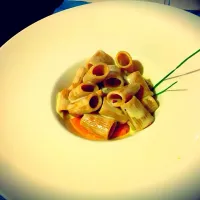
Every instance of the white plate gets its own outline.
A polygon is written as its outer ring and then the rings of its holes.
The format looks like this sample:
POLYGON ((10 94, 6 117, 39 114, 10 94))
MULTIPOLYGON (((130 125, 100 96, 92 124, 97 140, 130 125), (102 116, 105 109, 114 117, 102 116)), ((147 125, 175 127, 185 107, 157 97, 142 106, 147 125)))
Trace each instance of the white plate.
MULTIPOLYGON (((146 75, 152 78, 154 83, 176 66, 186 57, 200 47, 200 18, 181 10, 159 4, 139 2, 102 2, 79 7, 56 14, 38 22, 24 30, 9 41, 1 48, 0 59, 0 89, 1 93, 0 104, 0 146, 1 172, 0 187, 3 193, 14 200, 31 199, 93 199, 149 199, 192 199, 196 197, 200 183, 199 165, 200 161, 200 129, 199 125, 200 101, 199 89, 200 81, 200 72, 166 81, 157 91, 174 81, 179 80, 177 85, 172 89, 187 89, 187 91, 167 92, 160 96, 160 107, 154 124, 136 135, 122 140, 111 142, 93 142, 77 137, 66 131, 59 121, 54 110, 56 92, 68 84, 71 80, 78 63, 90 56, 99 48, 114 56, 118 50, 125 50, 131 53, 135 59, 139 59, 143 63, 146 75)), ((185 73, 200 68, 200 53, 187 62, 174 75, 185 73)))

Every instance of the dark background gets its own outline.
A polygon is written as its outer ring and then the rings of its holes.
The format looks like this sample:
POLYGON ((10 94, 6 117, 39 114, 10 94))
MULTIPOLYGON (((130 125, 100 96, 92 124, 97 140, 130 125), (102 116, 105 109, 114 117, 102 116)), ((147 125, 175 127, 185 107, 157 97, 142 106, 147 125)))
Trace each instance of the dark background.
MULTIPOLYGON (((58 8, 64 1, 66 5, 62 6, 62 9, 66 9, 72 7, 84 4, 87 2, 79 1, 53 0, 0 0, 0 46, 1 46, 8 40, 20 31, 35 22, 39 20, 52 14, 56 10, 54 9, 58 8)), ((196 15, 200 16, 200 10, 194 10, 196 11, 187 10, 190 12, 196 15)), ((169 0, 169 4, 170 6, 170 2, 169 0)))
POLYGON ((63 0, 11 0, 0 0, 0 46, 1 46, 8 40, 13 36, 26 27, 39 20, 47 16, 52 14, 56 8, 62 4, 63 0))

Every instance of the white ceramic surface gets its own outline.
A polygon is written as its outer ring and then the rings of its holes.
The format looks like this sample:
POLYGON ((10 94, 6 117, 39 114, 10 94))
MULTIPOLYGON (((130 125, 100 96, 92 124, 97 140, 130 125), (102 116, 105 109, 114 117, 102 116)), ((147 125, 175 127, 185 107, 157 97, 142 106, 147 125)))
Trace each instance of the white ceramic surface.
MULTIPOLYGON (((67 10, 44 19, 27 28, 6 43, 0 50, 0 89, 1 93, 0 106, 0 188, 7 197, 14 200, 49 199, 53 200, 68 199, 94 200, 99 199, 163 199, 194 199, 199 195, 200 181, 200 109, 199 102, 200 72, 167 81, 156 90, 158 91, 176 80, 180 82, 172 89, 187 89, 187 91, 176 91, 167 92, 160 97, 160 107, 156 114, 156 120, 153 125, 134 136, 127 139, 111 142, 94 142, 85 140, 68 133, 54 113, 55 93, 70 82, 79 62, 92 55, 97 49, 101 49, 114 56, 118 50, 125 50, 129 52, 144 65, 145 73, 155 83, 187 56, 200 47, 200 18, 175 8, 153 3, 133 2, 103 2, 83 6, 67 10)), ((186 63, 173 75, 178 75, 200 68, 200 53, 186 63)))

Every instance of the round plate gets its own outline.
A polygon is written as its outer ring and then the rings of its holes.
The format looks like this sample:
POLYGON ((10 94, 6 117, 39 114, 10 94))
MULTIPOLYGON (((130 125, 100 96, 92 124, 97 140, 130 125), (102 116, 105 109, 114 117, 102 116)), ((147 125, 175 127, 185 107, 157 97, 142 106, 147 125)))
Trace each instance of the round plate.
POLYGON ((83 60, 91 56, 100 48, 114 57, 119 50, 128 51, 134 58, 140 60, 144 67, 145 76, 151 78, 154 84, 175 67, 185 58, 200 47, 200 18, 181 10, 163 5, 143 2, 104 2, 86 5, 68 10, 48 17, 36 23, 24 30, 9 41, 0 50, 0 89, 1 93, 0 104, 0 146, 1 172, 0 187, 5 195, 13 199, 82 199, 149 199, 194 199, 198 194, 200 183, 199 165, 200 161, 200 129, 199 125, 200 101, 199 89, 200 79, 199 65, 200 61, 200 53, 193 57, 171 76, 175 76, 190 72, 192 73, 170 79, 157 88, 158 92, 173 82, 178 80, 177 84, 169 91, 160 96, 160 107, 156 113, 156 120, 151 126, 131 137, 121 140, 109 142, 99 142, 89 141, 78 137, 68 132, 59 121, 55 111, 55 96, 58 91, 69 84, 77 68, 83 60))

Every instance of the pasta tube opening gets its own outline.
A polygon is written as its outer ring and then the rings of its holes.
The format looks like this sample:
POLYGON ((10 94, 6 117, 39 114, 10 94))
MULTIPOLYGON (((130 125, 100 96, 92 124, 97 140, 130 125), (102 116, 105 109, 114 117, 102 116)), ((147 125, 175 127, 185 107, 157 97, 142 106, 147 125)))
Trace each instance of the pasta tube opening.
POLYGON ((109 71, 109 73, 104 81, 103 80, 104 87, 111 88, 115 88, 124 86, 124 80, 121 75, 120 69, 117 66, 113 65, 108 65, 109 71))
POLYGON ((132 97, 132 96, 136 94, 140 88, 140 85, 138 84, 129 84, 131 85, 127 85, 117 90, 113 91, 109 93, 108 92, 107 98, 109 103, 110 103, 115 107, 119 107, 123 104, 130 100, 132 97))
POLYGON ((76 87, 77 88, 72 89, 70 93, 69 92, 69 97, 68 97, 71 103, 72 102, 73 102, 80 98, 88 95, 92 93, 92 92, 96 92, 99 89, 98 86, 91 83, 81 83, 81 84, 76 87))
POLYGON ((82 83, 81 88, 84 92, 93 92, 95 88, 95 86, 91 84, 83 84, 82 83))
POLYGON ((91 113, 98 110, 101 107, 102 103, 102 98, 95 93, 91 93, 90 95, 83 97, 79 99, 73 103, 70 103, 67 108, 69 113, 75 116, 82 116, 82 115, 87 113, 91 113))
POLYGON ((110 94, 109 97, 109 101, 110 99, 113 104, 120 103, 122 102, 122 96, 121 96, 118 94, 110 94))
POLYGON ((96 108, 99 102, 99 100, 98 96, 94 96, 90 99, 89 103, 90 107, 94 109, 95 108, 96 108))
POLYGON ((121 55, 120 53, 117 58, 119 60, 117 60, 120 65, 123 66, 128 66, 126 65, 130 64, 130 59, 128 55, 126 54, 128 53, 122 53, 121 51, 121 55))
POLYGON ((122 79, 121 81, 118 77, 114 78, 109 78, 104 81, 104 86, 107 87, 121 87, 119 86, 123 85, 122 79))
POLYGON ((105 65, 101 64, 97 65, 93 68, 93 72, 92 70, 93 75, 99 76, 103 76, 106 72, 107 68, 105 65))
POLYGON ((100 63, 98 64, 97 64, 91 67, 88 71, 83 78, 83 82, 86 83, 86 82, 90 82, 95 84, 100 82, 104 80, 108 74, 109 73, 109 69, 107 65, 104 63, 100 63))
POLYGON ((121 51, 117 53, 116 58, 116 65, 120 68, 127 71, 127 72, 131 72, 130 73, 134 71, 132 58, 130 54, 129 53, 124 51, 121 51))

